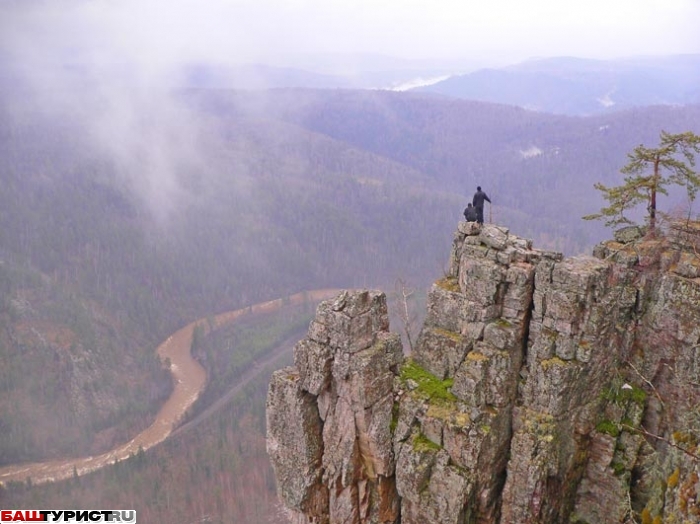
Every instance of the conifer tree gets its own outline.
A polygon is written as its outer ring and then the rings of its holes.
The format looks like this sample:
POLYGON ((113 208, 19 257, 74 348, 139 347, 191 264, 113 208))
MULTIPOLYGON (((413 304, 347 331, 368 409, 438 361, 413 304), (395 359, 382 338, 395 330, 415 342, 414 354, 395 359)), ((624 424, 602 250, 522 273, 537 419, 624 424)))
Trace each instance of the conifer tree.
POLYGON ((605 219, 607 226, 634 223, 623 214, 641 203, 647 203, 649 229, 653 232, 656 228, 657 210, 657 194, 668 195, 667 185, 679 185, 684 187, 690 201, 694 200, 700 187, 700 173, 694 171, 696 153, 700 153, 700 136, 690 132, 674 134, 661 131, 659 147, 651 148, 640 145, 628 154, 629 162, 620 171, 626 176, 621 186, 608 187, 598 182, 593 186, 603 193, 603 197, 610 204, 598 213, 584 216, 585 220, 605 219))

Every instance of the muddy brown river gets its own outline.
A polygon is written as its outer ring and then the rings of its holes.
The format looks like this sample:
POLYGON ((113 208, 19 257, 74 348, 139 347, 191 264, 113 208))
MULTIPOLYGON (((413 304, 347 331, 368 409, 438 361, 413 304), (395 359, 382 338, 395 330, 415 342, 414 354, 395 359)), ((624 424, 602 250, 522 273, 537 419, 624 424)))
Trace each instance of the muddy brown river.
MULTIPOLYGON (((206 374, 204 368, 190 355, 190 349, 194 327, 199 324, 207 329, 211 321, 212 329, 233 322, 240 317, 276 311, 284 306, 318 302, 336 295, 341 290, 331 289, 323 289, 304 292, 217 315, 212 321, 204 319, 197 320, 176 331, 157 347, 157 352, 162 362, 169 358, 174 384, 173 392, 157 414, 154 421, 150 426, 127 442, 116 447, 100 455, 52 460, 43 462, 11 465, 0 468, 0 484, 12 481, 25 481, 30 477, 32 483, 36 484, 70 478, 76 473, 81 475, 125 459, 138 452, 139 448, 146 450, 160 443, 170 436, 184 415, 196 400, 206 384, 206 374)), ((256 369, 248 373, 257 373, 256 369)))

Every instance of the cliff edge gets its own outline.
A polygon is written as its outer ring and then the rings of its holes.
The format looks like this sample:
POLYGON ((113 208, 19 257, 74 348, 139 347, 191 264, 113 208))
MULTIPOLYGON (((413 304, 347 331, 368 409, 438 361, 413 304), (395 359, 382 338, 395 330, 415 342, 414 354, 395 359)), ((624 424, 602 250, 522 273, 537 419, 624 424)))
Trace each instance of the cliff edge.
POLYGON ((645 239, 631 229, 596 247, 592 256, 564 258, 559 253, 534 249, 532 243, 499 226, 460 222, 453 241, 448 274, 431 287, 426 318, 411 355, 405 359, 399 335, 390 332, 385 295, 377 291, 347 291, 320 305, 306 337, 294 348, 294 365, 273 374, 267 400, 268 450, 277 479, 279 493, 294 523, 401 523, 405 524, 530 523, 700 522, 700 508, 695 504, 700 494, 700 226, 673 227, 666 238, 645 239))

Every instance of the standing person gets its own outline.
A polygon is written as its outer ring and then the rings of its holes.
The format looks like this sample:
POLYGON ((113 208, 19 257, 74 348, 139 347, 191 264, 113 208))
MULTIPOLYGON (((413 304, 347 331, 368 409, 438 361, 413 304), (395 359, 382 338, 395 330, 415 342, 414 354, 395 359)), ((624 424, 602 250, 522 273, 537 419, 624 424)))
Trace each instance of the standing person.
POLYGON ((483 213, 484 207, 484 201, 491 203, 490 198, 482 191, 481 186, 477 186, 477 191, 474 195, 473 200, 473 205, 476 209, 477 215, 477 221, 480 225, 484 223, 483 213))

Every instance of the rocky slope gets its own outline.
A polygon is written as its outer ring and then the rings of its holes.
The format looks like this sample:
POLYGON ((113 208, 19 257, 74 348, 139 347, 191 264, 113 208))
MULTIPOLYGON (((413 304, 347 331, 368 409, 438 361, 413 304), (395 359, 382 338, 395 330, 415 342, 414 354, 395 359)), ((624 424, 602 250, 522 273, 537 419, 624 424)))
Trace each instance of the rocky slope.
POLYGON ((628 228, 614 240, 597 246, 593 255, 563 259, 560 254, 532 248, 531 241, 517 237, 501 226, 460 223, 453 242, 448 274, 433 285, 429 295, 427 317, 409 357, 405 358, 399 335, 389 332, 386 298, 378 291, 348 291, 320 305, 307 337, 294 348, 295 365, 273 374, 267 401, 268 447, 281 497, 295 523, 527 523, 700 522, 698 445, 700 428, 700 226, 672 228, 667 237, 646 240, 628 228))

